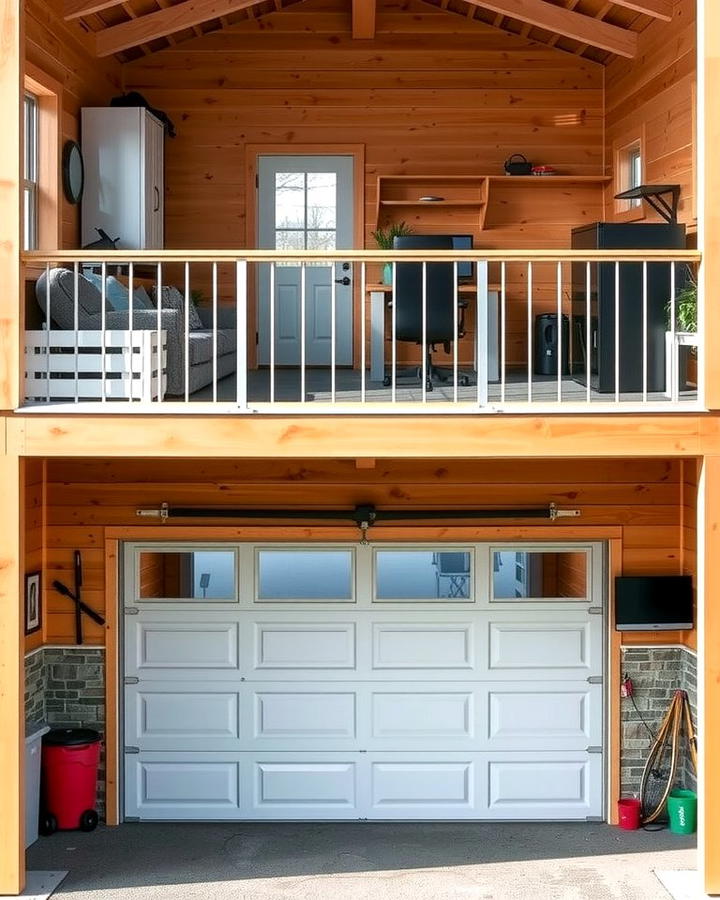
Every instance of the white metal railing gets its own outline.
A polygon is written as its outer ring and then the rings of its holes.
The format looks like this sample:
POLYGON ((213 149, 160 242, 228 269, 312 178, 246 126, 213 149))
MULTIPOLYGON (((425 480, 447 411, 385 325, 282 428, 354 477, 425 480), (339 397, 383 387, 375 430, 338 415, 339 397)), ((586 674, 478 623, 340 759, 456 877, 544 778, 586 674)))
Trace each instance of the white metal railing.
POLYGON ((22 254, 27 280, 34 281, 38 307, 26 310, 26 321, 38 325, 25 331, 25 410, 86 410, 154 412, 393 413, 583 412, 684 410, 702 407, 702 377, 688 372, 691 363, 702 374, 702 333, 679 331, 677 298, 701 263, 697 251, 395 251, 276 252, 272 251, 36 251, 22 254), (388 284, 382 282, 383 267, 390 261, 388 284))

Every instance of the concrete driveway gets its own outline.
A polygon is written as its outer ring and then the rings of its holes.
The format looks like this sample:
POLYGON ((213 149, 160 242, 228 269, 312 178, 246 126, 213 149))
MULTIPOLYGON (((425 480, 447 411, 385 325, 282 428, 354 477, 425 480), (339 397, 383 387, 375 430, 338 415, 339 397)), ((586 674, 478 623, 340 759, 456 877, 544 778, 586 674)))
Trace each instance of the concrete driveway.
POLYGON ((113 829, 101 827, 94 833, 64 832, 38 841, 28 852, 29 869, 67 869, 69 874, 54 896, 69 900, 155 900, 162 898, 225 900, 466 900, 541 900, 561 897, 582 900, 661 900, 668 897, 653 871, 695 869, 694 838, 660 832, 627 832, 602 824, 458 824, 251 824, 227 824, 129 824, 113 829))

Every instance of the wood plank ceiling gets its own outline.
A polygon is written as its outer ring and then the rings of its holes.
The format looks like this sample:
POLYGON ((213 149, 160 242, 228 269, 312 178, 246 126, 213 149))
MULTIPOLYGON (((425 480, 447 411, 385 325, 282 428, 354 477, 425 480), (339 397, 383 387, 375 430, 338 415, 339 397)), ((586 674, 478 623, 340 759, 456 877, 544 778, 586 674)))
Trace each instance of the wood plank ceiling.
MULTIPOLYGON (((509 33, 604 63, 618 56, 632 58, 636 54, 637 34, 655 20, 671 21, 673 0, 422 0, 427 4, 464 18, 467 22, 478 21, 509 33)), ((63 0, 65 19, 79 21, 94 37, 97 56, 101 57, 114 55, 123 62, 156 52, 174 44, 278 12, 303 0, 63 0)), ((347 5, 349 30, 357 40, 374 39, 376 23, 376 0, 339 0, 347 5)))

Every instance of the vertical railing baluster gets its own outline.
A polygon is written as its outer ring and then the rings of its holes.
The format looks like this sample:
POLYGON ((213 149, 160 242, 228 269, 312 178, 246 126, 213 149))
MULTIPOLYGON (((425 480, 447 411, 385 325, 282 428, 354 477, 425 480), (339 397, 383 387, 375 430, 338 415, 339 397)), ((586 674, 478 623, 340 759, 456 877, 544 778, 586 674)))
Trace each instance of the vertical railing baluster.
POLYGON ((506 263, 503 259, 500 264, 500 301, 501 305, 500 314, 500 394, 501 403, 504 403, 506 398, 506 290, 506 263))
POLYGON ((273 260, 270 264, 270 295, 269 300, 270 306, 269 310, 270 318, 270 402, 275 403, 275 298, 276 272, 275 263, 273 260))
POLYGON ((422 365, 421 369, 422 373, 421 403, 427 403, 427 382, 428 374, 427 359, 428 355, 427 334, 427 263, 425 259, 422 262, 422 325, 422 365))
POLYGON ((648 297, 648 265, 645 259, 642 264, 642 344, 643 350, 642 357, 643 403, 646 404, 648 400, 648 297))
POLYGON ((107 385, 106 370, 106 342, 107 338, 106 323, 106 261, 101 262, 101 330, 100 334, 101 342, 101 404, 107 401, 106 392, 107 385))
POLYGON ((75 395, 74 402, 79 403, 79 264, 76 260, 73 265, 74 277, 73 281, 74 305, 74 315, 73 319, 74 323, 74 375, 75 395))
POLYGON ((247 407, 247 390, 248 382, 247 359, 248 326, 247 315, 248 308, 247 301, 247 260, 236 260, 236 327, 237 331, 236 344, 236 402, 240 411, 245 411, 247 407))
POLYGON ((563 333, 562 304, 562 262, 558 260, 556 273, 557 291, 557 296, 556 300, 557 308, 557 402, 562 404, 562 388, 563 356, 564 349, 562 337, 563 333))
POLYGON ((361 404, 365 404, 366 400, 366 264, 363 260, 360 264, 360 302, 361 354, 361 404))
POLYGON ((331 403, 335 404, 336 394, 336 313, 337 287, 335 277, 335 265, 332 261, 330 265, 331 279, 331 403))
POLYGON ((620 398, 620 264, 616 259, 615 266, 615 317, 614 322, 615 362, 615 402, 619 404, 620 398))
POLYGON ((184 382, 184 398, 186 403, 189 402, 189 372, 190 366, 189 349, 190 345, 189 332, 189 312, 190 290, 190 264, 187 260, 184 264, 184 335, 185 357, 184 382))
POLYGON ((676 282, 675 263, 671 261, 670 266, 670 343, 671 363, 670 367, 672 382, 670 397, 673 402, 679 401, 680 372, 679 365, 679 359, 680 349, 676 342, 677 313, 676 300, 676 282))
POLYGON ((527 398, 528 402, 532 402, 532 375, 533 363, 532 359, 533 349, 532 309, 533 275, 533 265, 532 261, 528 261, 527 268, 527 398))
POLYGON ((161 403, 164 398, 163 381, 164 383, 164 366, 167 367, 167 362, 164 358, 164 343, 162 337, 162 308, 163 286, 162 261, 158 261, 156 272, 156 324, 158 355, 158 372, 157 395, 157 402, 161 403))
POLYGON ((45 270, 46 320, 46 358, 45 362, 46 368, 46 402, 50 402, 51 398, 51 347, 50 343, 51 335, 51 305, 50 282, 50 263, 47 261, 45 270))
POLYGON ((453 263, 453 401, 456 405, 458 401, 458 387, 459 367, 458 363, 459 323, 458 317, 459 313, 458 308, 459 299, 458 292, 458 263, 456 259, 453 263))
POLYGON ((476 392, 477 406, 483 408, 488 405, 488 351, 489 347, 488 330, 488 272, 489 268, 487 260, 477 260, 475 264, 476 278, 476 304, 475 308, 476 330, 476 348, 475 352, 477 369, 476 374, 477 388, 476 392))
POLYGON ((306 317, 307 313, 306 306, 306 263, 302 260, 300 268, 301 281, 300 290, 300 345, 301 355, 300 390, 302 403, 306 403, 306 317))
POLYGON ((394 258, 392 261, 392 273, 391 280, 393 300, 391 310, 391 335, 392 339, 391 358, 391 402, 396 403, 396 384, 397 352, 397 340, 396 336, 397 330, 397 304, 395 300, 396 284, 396 262, 394 258))
MULTIPOLYGON (((133 299, 134 275, 134 263, 130 261, 128 272, 128 308, 129 330, 128 338, 129 342, 129 376, 128 397, 130 403, 134 400, 135 386, 134 372, 135 366, 134 344, 133 299)), ((137 381, 141 388, 142 383, 141 379, 137 381)), ((141 395, 138 399, 142 399, 141 395)))
POLYGON ((212 357, 213 361, 212 384, 212 399, 213 403, 217 403, 218 378, 218 344, 217 340, 218 324, 218 266, 217 262, 212 262, 212 303, 213 319, 212 340, 213 352, 212 357))
POLYGON ((586 378, 586 401, 589 405, 591 401, 592 354, 593 350, 592 342, 593 338, 591 316, 591 274, 592 270, 590 261, 586 261, 586 319, 585 356, 586 378))

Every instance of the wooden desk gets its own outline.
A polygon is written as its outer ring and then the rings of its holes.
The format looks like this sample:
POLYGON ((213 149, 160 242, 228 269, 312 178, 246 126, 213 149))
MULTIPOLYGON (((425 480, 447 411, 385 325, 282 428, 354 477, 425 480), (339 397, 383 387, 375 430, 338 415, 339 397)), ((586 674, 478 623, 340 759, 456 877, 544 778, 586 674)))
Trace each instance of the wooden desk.
MULTIPOLYGON (((499 380, 499 307, 500 285, 487 283, 487 263, 477 262, 478 281, 472 283, 463 283, 458 286, 458 296, 473 304, 473 298, 477 298, 477 316, 476 339, 474 349, 474 367, 477 372, 480 402, 487 402, 487 382, 499 380), (484 365, 478 367, 478 360, 484 360, 484 365)), ((382 381, 385 374, 385 343, 386 307, 392 297, 392 285, 378 283, 368 283, 365 288, 370 298, 371 324, 370 381, 382 381)))

